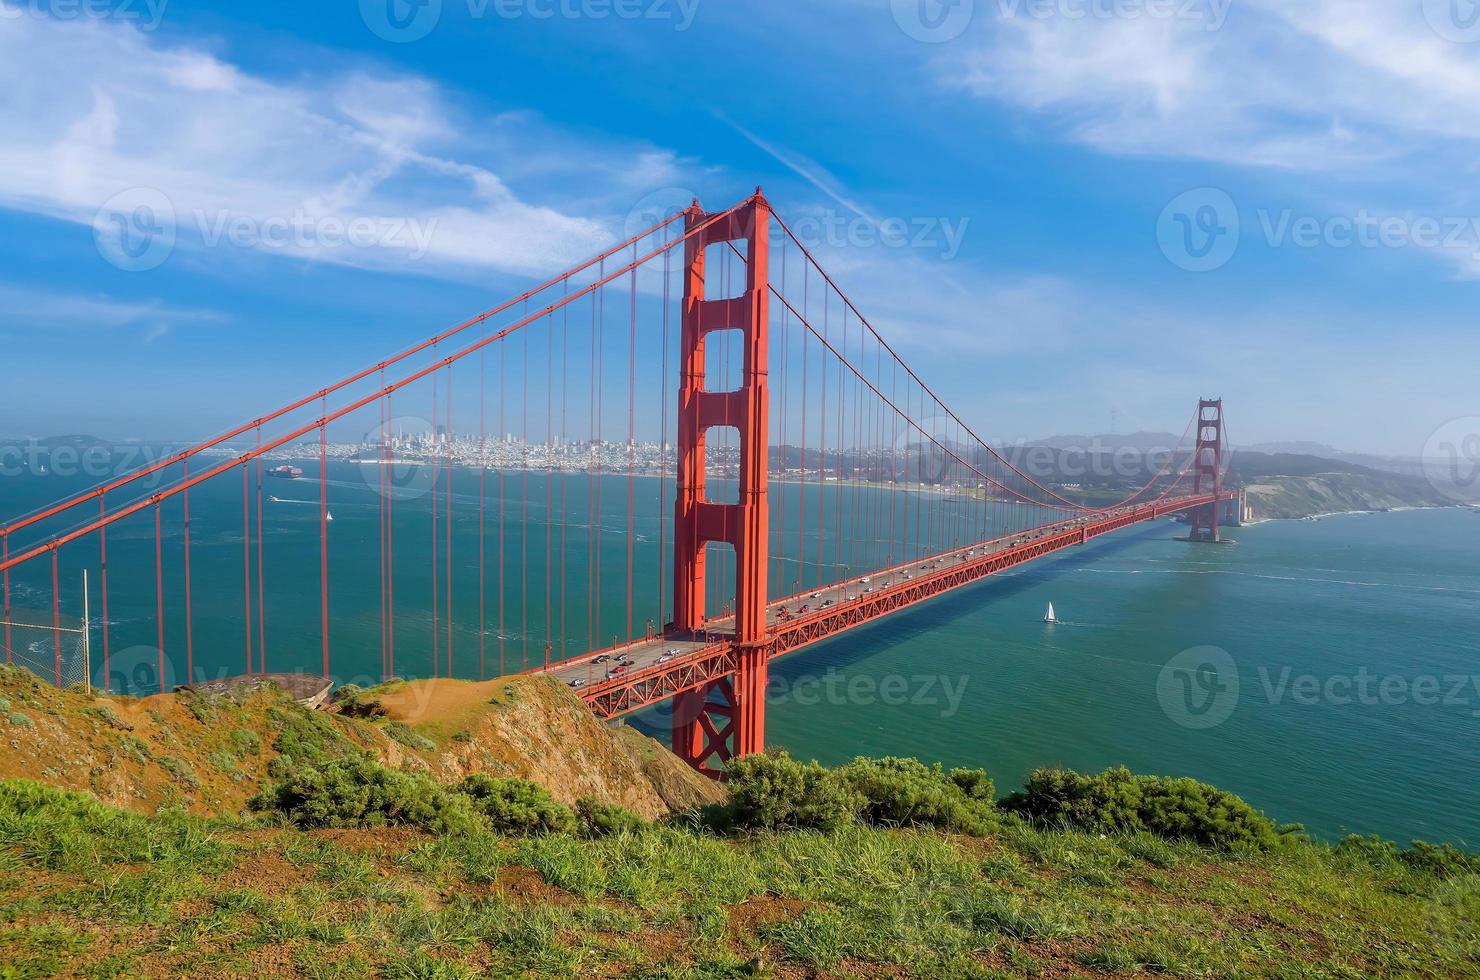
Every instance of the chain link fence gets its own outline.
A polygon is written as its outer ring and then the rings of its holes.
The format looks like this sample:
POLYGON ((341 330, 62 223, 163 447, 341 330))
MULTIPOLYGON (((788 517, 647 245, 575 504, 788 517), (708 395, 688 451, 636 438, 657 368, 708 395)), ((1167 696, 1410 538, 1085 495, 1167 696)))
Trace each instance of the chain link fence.
POLYGON ((0 655, 5 663, 26 668, 42 679, 63 688, 86 685, 91 682, 87 631, 85 621, 64 615, 55 621, 51 612, 40 612, 11 608, 8 617, 0 618, 0 655))

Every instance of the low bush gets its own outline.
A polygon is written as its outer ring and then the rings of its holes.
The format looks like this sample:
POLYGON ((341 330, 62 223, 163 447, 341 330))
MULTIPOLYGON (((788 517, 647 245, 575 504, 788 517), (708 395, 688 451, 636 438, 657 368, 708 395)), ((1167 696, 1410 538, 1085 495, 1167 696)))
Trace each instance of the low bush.
POLYGON ((1253 847, 1262 849, 1276 846, 1282 839, 1273 822, 1239 797, 1191 779, 1136 775, 1124 768, 1113 768, 1093 777, 1061 769, 1038 769, 1029 776, 1024 790, 1005 799, 1002 805, 1039 824, 1068 827, 1089 832, 1124 833, 1147 831, 1171 839, 1184 839, 1215 848, 1253 847))
POLYGON ((927 766, 915 759, 891 758, 872 759, 860 757, 837 771, 837 775, 864 800, 861 817, 871 825, 930 826, 957 833, 984 835, 999 826, 992 800, 993 785, 981 770, 954 770, 947 775, 940 765, 927 766))
POLYGON ((393 721, 386 724, 384 730, 389 737, 407 747, 419 751, 433 751, 436 747, 436 743, 402 722, 393 721))
POLYGON ((626 832, 635 833, 640 832, 648 826, 647 822, 631 811, 623 807, 604 803, 587 798, 581 798, 576 801, 575 813, 583 833, 590 837, 602 837, 626 832))
POLYGON ((544 788, 525 780, 476 774, 464 779, 456 788, 487 821, 492 830, 501 832, 519 834, 556 833, 574 833, 578 828, 576 814, 568 807, 556 801, 544 788))
POLYGON ((840 776, 814 762, 801 763, 784 753, 774 755, 755 755, 731 762, 728 769, 729 804, 724 809, 724 817, 732 828, 743 830, 773 830, 796 829, 835 830, 854 822, 864 805, 864 798, 840 776))
POLYGON ((249 803, 254 809, 278 811, 299 827, 353 827, 409 825, 440 833, 481 830, 486 823, 467 797, 449 791, 425 775, 395 771, 382 766, 369 755, 332 760, 320 766, 298 766, 249 803))
POLYGON ((1448 844, 1432 844, 1422 841, 1413 841, 1408 848, 1402 848, 1394 842, 1376 836, 1364 837, 1351 834, 1334 847, 1335 854, 1378 868, 1401 869, 1442 880, 1468 875, 1480 875, 1480 856, 1460 850, 1448 844))
POLYGON ((353 684, 346 684, 336 691, 334 701, 340 714, 353 718, 368 719, 376 719, 386 716, 387 712, 383 704, 380 700, 367 697, 360 686, 353 684))
POLYGON ((283 778, 299 766, 321 767, 335 760, 360 754, 359 748, 347 738, 330 714, 307 709, 290 701, 271 707, 266 716, 277 732, 271 746, 279 755, 270 763, 269 771, 274 777, 283 778))

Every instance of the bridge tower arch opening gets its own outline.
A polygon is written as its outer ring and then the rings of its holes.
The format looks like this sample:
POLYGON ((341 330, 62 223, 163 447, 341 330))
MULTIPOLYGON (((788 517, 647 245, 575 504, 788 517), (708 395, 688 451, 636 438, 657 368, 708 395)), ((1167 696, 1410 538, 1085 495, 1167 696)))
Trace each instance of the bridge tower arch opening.
POLYGON ((1194 494, 1215 494, 1218 498, 1215 502, 1191 510, 1189 517, 1189 540, 1195 542, 1219 543, 1220 539, 1220 526, 1223 507, 1224 418, 1223 413, 1223 402, 1221 398, 1200 400, 1196 423, 1197 439, 1193 462, 1194 494))
POLYGON ((677 697, 673 714, 674 752, 701 772, 718 777, 721 763, 763 750, 767 654, 768 477, 769 423, 768 363, 770 206, 758 190, 747 203, 725 218, 703 227, 711 218, 695 203, 686 216, 687 231, 699 230, 686 241, 681 333, 676 474, 674 630, 697 638, 712 629, 706 613, 706 548, 711 541, 729 544, 735 552, 733 627, 737 669, 732 676, 677 697), (729 427, 738 431, 738 492, 734 503, 716 503, 707 492, 706 439, 712 429, 729 427), (707 383, 706 336, 722 331, 736 331, 740 338, 741 360, 739 386, 730 390, 712 390, 707 383), (717 289, 706 288, 706 257, 715 245, 732 246, 745 257, 744 289, 716 299, 717 289))

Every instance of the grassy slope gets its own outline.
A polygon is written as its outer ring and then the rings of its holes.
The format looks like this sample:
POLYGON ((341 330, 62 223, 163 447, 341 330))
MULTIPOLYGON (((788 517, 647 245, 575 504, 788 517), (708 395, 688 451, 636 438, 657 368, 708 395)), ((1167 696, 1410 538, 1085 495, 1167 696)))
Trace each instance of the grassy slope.
POLYGON ((1474 920, 1480 889, 1472 878, 1440 882, 1400 870, 1351 863, 1314 844, 1258 856, 1217 855, 1147 837, 1112 838, 1014 828, 986 841, 860 827, 834 835, 799 833, 720 840, 669 827, 607 839, 470 837, 434 839, 408 830, 302 832, 224 824, 170 814, 146 817, 94 805, 68 816, 55 807, 24 817, 0 803, 0 976, 250 976, 259 975, 455 977, 478 971, 564 976, 924 975, 1052 977, 1087 974, 1255 977, 1477 976, 1474 920))
POLYGON ((801 833, 721 840, 674 827, 596 841, 571 838, 433 837, 407 829, 304 832, 233 816, 281 751, 301 760, 369 748, 387 762, 454 779, 471 768, 568 779, 576 756, 613 779, 645 781, 657 799, 701 798, 669 753, 634 732, 597 725, 564 746, 568 759, 525 728, 536 713, 565 711, 569 693, 536 681, 445 688, 402 685, 383 693, 394 720, 372 724, 302 710, 268 693, 231 701, 87 699, 1 669, 0 777, 22 775, 113 797, 137 813, 83 800, 37 803, 25 783, 0 781, 0 978, 54 975, 454 977, 470 972, 582 976, 878 975, 1033 976, 1171 974, 1185 976, 1480 976, 1480 879, 1433 880, 1394 862, 1376 868, 1314 844, 1254 857, 1216 854, 1150 837, 1112 838, 1013 827, 988 840, 858 827, 833 836, 801 833))
POLYGON ((176 806, 207 815, 236 814, 257 791, 285 737, 320 745, 328 752, 371 751, 389 766, 425 771, 448 783, 474 772, 518 776, 542 782, 565 803, 583 795, 625 806, 648 817, 713 799, 715 787, 637 732, 602 725, 563 687, 542 678, 518 678, 482 683, 441 680, 395 684, 369 693, 385 698, 390 718, 372 723, 301 709, 276 690, 256 692, 240 701, 177 694, 146 698, 90 697, 77 690, 60 690, 19 669, 0 667, 0 778, 29 777, 63 788, 87 791, 112 804, 151 812, 161 806, 176 806))

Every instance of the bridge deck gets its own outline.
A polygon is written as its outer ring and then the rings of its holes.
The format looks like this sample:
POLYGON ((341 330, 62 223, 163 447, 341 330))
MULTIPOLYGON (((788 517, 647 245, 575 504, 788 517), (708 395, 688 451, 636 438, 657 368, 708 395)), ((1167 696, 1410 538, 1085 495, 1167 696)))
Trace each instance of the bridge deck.
MULTIPOLYGON (((986 541, 905 563, 849 581, 778 599, 768 604, 768 652, 771 657, 780 656, 991 575, 1119 529, 1217 501, 1213 494, 1120 508, 986 541)), ((547 673, 572 686, 600 717, 614 717, 703 686, 736 671, 732 616, 712 620, 709 629, 699 637, 667 633, 586 654, 530 673, 547 673), (618 656, 629 662, 618 666, 618 656)))

